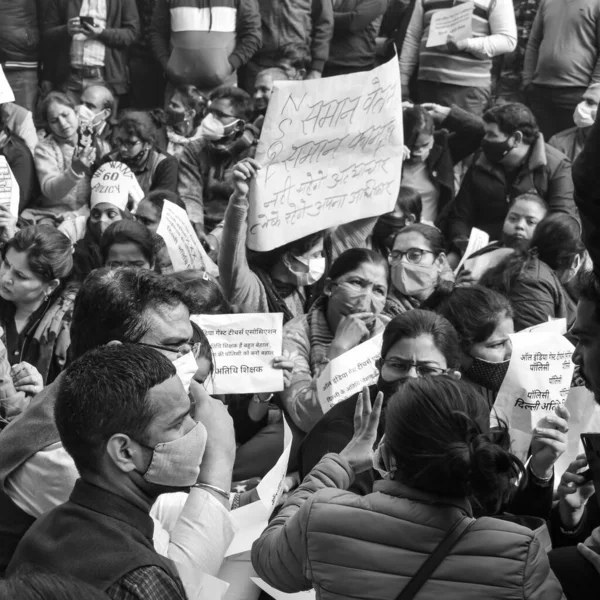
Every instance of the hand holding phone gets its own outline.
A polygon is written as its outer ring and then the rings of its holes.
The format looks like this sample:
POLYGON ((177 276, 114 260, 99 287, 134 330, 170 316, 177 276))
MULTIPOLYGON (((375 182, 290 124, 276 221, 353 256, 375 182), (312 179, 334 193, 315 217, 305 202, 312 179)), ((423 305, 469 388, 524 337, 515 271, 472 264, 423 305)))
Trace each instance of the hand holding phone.
POLYGON ((95 22, 93 17, 87 16, 80 16, 79 18, 81 26, 85 28, 86 24, 92 27, 96 26, 95 25, 95 22))
POLYGON ((582 433, 581 437, 591 476, 596 494, 596 498, 600 506, 600 433, 582 433))
POLYGON ((557 491, 559 501, 558 508, 562 527, 571 531, 576 529, 583 515, 586 503, 590 497, 594 492, 593 484, 591 482, 591 469, 584 470, 589 465, 584 454, 580 454, 576 458, 568 467, 562 476, 557 491))

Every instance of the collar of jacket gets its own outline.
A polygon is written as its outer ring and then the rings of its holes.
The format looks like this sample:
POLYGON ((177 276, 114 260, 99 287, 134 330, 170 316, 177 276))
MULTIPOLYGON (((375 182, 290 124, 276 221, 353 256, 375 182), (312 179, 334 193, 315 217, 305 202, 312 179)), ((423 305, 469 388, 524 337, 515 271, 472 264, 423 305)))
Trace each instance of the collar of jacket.
POLYGON ((438 495, 420 491, 394 480, 385 479, 376 481, 373 487, 373 492, 380 492, 389 495, 403 498, 431 505, 446 505, 454 507, 464 512, 468 516, 472 517, 473 513, 471 505, 467 498, 453 498, 438 496, 438 495))
MULTIPOLYGON (((526 162, 527 166, 527 170, 531 172, 541 167, 545 167, 547 164, 547 157, 545 147, 545 142, 542 134, 539 132, 530 150, 526 162)), ((488 161, 483 152, 480 152, 476 162, 477 165, 488 171, 497 172, 501 167, 488 161)))

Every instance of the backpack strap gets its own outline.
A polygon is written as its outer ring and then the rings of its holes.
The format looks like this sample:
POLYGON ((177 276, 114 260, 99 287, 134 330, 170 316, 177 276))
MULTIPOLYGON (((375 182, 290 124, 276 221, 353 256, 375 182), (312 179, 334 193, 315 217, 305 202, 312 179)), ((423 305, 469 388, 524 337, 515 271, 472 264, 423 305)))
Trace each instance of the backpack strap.
POLYGON ((426 559, 417 572, 397 597, 396 600, 412 600, 453 548, 460 539, 477 520, 464 517, 456 522, 430 556, 426 559))

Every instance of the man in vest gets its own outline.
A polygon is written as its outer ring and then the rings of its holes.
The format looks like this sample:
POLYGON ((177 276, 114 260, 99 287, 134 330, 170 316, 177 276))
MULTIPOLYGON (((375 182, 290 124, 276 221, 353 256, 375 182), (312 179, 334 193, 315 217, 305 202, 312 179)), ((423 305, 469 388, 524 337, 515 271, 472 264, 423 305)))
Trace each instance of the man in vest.
POLYGON ((207 440, 206 427, 192 418, 190 400, 172 363, 157 351, 142 345, 113 344, 88 352, 69 367, 60 382, 55 405, 55 420, 63 446, 73 459, 80 475, 68 501, 38 520, 23 538, 8 568, 9 575, 24 565, 70 575, 87 582, 106 592, 110 598, 145 600, 152 598, 186 599, 186 595, 175 564, 157 553, 153 545, 153 522, 149 512, 158 495, 191 487, 190 495, 212 486, 205 483, 200 468, 207 440))
MULTIPOLYGON (((179 375, 189 383, 197 367, 184 353, 194 335, 189 314, 197 309, 193 300, 173 282, 150 271, 123 268, 115 270, 98 269, 85 280, 75 302, 71 331, 73 358, 79 358, 90 350, 115 342, 157 347, 169 360, 174 361, 179 375)), ((69 499, 78 476, 73 460, 62 445, 54 419, 54 406, 63 375, 38 394, 21 416, 9 424, 0 437, 0 574, 4 572, 20 540, 35 520, 69 499)), ((229 501, 225 492, 230 489, 235 447, 232 422, 223 403, 210 398, 197 383, 191 382, 190 393, 196 405, 195 417, 203 423, 208 433, 207 448, 202 463, 203 481, 211 487, 197 490, 180 502, 181 495, 164 494, 158 501, 154 514, 169 513, 169 501, 185 514, 191 514, 190 527, 169 528, 170 534, 156 520, 154 530, 155 547, 162 555, 188 562, 187 566, 211 575, 217 575, 233 535, 233 527, 229 518, 229 501), (183 550, 191 545, 187 555, 183 550)), ((117 385, 120 369, 114 372, 113 381, 117 385)))

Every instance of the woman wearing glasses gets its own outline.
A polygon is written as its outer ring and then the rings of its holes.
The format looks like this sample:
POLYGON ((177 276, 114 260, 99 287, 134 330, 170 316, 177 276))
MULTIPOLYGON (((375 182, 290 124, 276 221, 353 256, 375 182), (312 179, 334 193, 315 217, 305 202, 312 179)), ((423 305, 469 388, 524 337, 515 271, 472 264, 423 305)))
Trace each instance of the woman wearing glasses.
POLYGON ((404 228, 396 237, 389 257, 390 265, 391 282, 384 312, 392 317, 418 307, 439 287, 451 287, 454 280, 454 276, 448 264, 444 250, 446 241, 440 231, 434 227, 420 223, 404 228))
POLYGON ((162 124, 158 117, 151 112, 127 110, 123 112, 114 131, 113 144, 114 151, 105 157, 102 162, 117 161, 125 163, 134 173, 139 184, 145 194, 156 189, 164 189, 177 192, 178 163, 176 159, 157 147, 158 129, 162 124))

